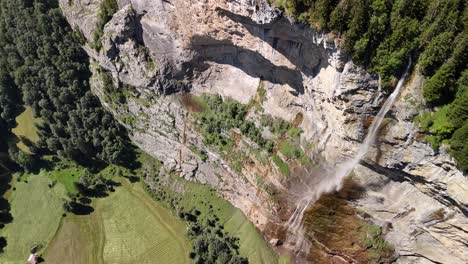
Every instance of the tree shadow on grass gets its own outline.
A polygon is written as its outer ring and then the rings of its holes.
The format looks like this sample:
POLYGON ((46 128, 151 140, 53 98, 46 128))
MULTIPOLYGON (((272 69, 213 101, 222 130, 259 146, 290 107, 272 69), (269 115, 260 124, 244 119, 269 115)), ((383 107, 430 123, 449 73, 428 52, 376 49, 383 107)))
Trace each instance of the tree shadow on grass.
POLYGON ((140 178, 136 176, 127 176, 124 178, 127 178, 131 183, 135 183, 140 181, 140 178))
POLYGON ((7 239, 6 241, 5 237, 1 236, 3 237, 0 237, 0 253, 3 253, 4 251, 4 249, 7 245, 7 239))
POLYGON ((9 201, 2 197, 0 197, 0 224, 4 225, 5 224, 11 223, 13 221, 13 217, 10 212, 10 206, 9 201))
POLYGON ((11 207, 8 200, 3 197, 3 196, 11 187, 10 183, 11 179, 12 179, 11 174, 7 173, 0 176, 0 228, 3 228, 5 224, 11 223, 13 221, 13 217, 10 212, 11 207))
POLYGON ((76 215, 88 215, 94 212, 94 208, 88 205, 83 204, 79 203, 76 203, 72 208, 70 212, 71 212, 76 215))

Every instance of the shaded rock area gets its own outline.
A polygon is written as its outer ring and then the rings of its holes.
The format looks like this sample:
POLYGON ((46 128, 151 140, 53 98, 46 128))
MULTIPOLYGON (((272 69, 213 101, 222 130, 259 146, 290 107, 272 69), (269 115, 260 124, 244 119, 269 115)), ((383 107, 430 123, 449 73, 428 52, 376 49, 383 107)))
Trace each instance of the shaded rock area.
MULTIPOLYGON (((118 4, 120 9, 105 26, 100 50, 85 47, 93 63, 93 90, 105 105, 128 129, 134 143, 188 180, 209 184, 217 188, 221 195, 241 210, 274 244, 278 244, 274 233, 267 230, 271 223, 281 225, 295 205, 289 199, 288 181, 273 166, 263 165, 256 159, 239 173, 220 155, 204 144, 203 139, 194 127, 191 117, 198 107, 183 94, 218 94, 246 104, 256 97, 260 84, 266 92, 260 104, 263 113, 294 122, 299 113, 302 117, 299 126, 302 130, 301 141, 314 147, 306 153, 319 165, 329 171, 355 154, 369 126, 388 93, 379 88, 378 77, 353 64, 336 46, 333 40, 289 19, 262 0, 168 0, 120 0, 118 4), (118 93, 125 94, 126 100, 123 104, 110 101, 102 77, 103 72, 110 73, 118 93), (276 189, 273 196, 258 186, 257 175, 276 189), (194 149, 207 154, 203 159, 194 149)), ((436 154, 428 144, 421 141, 413 118, 422 108, 421 87, 424 81, 415 69, 388 117, 375 146, 354 172, 353 180, 363 189, 358 198, 326 196, 310 209, 306 219, 310 232, 318 234, 319 242, 338 254, 331 257, 324 248, 319 252, 311 251, 311 256, 326 260, 365 263, 374 257, 356 233, 365 233, 360 226, 371 222, 383 227, 380 232, 395 248, 394 253, 382 258, 388 260, 396 256, 399 263, 468 263, 468 219, 468 180, 445 151, 436 154), (322 233, 317 229, 322 223, 329 230, 333 219, 345 227, 335 226, 334 234, 322 233), (330 212, 334 215, 325 219, 322 215, 330 212), (365 222, 357 216, 366 215, 365 222), (347 236, 350 240, 338 240, 347 236)), ((91 41, 99 10, 100 0, 60 0, 61 7, 70 24, 91 41)), ((248 153, 248 146, 238 144, 236 150, 248 153)), ((310 174, 299 173, 306 182, 310 174)))

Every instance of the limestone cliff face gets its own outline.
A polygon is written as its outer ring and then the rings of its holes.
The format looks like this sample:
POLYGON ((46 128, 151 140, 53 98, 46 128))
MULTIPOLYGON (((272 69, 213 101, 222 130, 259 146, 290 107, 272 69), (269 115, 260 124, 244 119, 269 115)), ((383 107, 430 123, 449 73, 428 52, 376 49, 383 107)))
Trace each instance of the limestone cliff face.
MULTIPOLYGON (((309 154, 323 166, 331 168, 355 154, 366 133, 366 129, 387 95, 378 85, 378 76, 366 72, 352 63, 336 48, 333 40, 318 34, 304 25, 295 24, 262 0, 120 0, 120 9, 105 27, 100 51, 85 47, 93 62, 93 83, 95 92, 106 106, 129 128, 132 140, 140 147, 153 155, 186 178, 215 186, 223 196, 240 209, 263 231, 269 221, 280 221, 278 205, 271 202, 266 192, 259 191, 254 174, 263 173, 269 181, 280 189, 284 188, 277 171, 259 166, 244 169, 242 178, 217 154, 204 144, 188 119, 190 110, 184 103, 182 93, 200 94, 204 93, 219 94, 246 103, 255 96, 261 81, 268 92, 262 106, 266 113, 292 121, 298 113, 302 113, 302 140, 312 142, 315 147, 309 154), (103 90, 99 67, 111 72, 116 87, 127 85, 133 87, 125 105, 109 103, 103 90), (208 152, 208 159, 204 162, 189 146, 195 146, 208 152)), ((390 114, 376 145, 356 169, 354 178, 367 190, 361 198, 353 202, 354 206, 365 212, 372 221, 388 227, 387 239, 395 245, 401 263, 468 263, 468 241, 468 180, 457 168, 452 158, 443 152, 435 153, 429 145, 420 141, 417 126, 410 121, 420 109, 422 80, 415 70, 390 114)), ((60 0, 62 10, 72 26, 78 28, 91 41, 99 10, 99 0, 60 0)))

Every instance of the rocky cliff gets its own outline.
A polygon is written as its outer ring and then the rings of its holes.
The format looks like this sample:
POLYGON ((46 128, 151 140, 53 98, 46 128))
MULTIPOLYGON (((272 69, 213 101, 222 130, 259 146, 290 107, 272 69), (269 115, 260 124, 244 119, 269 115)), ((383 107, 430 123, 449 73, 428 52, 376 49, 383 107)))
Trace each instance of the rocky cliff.
MULTIPOLYGON (((258 185, 257 176, 261 175, 281 192, 291 194, 290 186, 274 166, 262 165, 257 161, 237 172, 220 155, 204 144, 191 119, 191 108, 186 99, 187 94, 218 94, 246 104, 256 97, 259 85, 266 89, 265 99, 260 102, 263 112, 292 122, 301 116, 299 125, 304 132, 301 136, 302 146, 313 145, 306 153, 323 168, 331 169, 356 153, 370 123, 389 92, 379 89, 378 76, 366 72, 354 64, 337 48, 333 39, 315 32, 307 26, 292 22, 279 11, 262 0, 119 0, 119 10, 105 26, 101 50, 85 47, 92 61, 94 91, 119 120, 128 127, 135 144, 162 161, 185 178, 215 186, 224 197, 241 210, 267 235, 268 223, 283 223, 286 206, 274 202, 258 185), (111 74, 116 91, 125 89, 126 103, 112 101, 101 76, 107 72, 111 74), (194 147, 207 153, 207 159, 203 159, 194 151, 194 147)), ((423 142, 412 119, 422 108, 421 86, 424 81, 415 69, 388 117, 375 146, 362 162, 355 168, 353 177, 365 190, 359 199, 352 201, 353 206, 361 210, 368 219, 386 228, 386 239, 395 244, 399 263, 468 263, 468 219, 468 180, 457 168, 452 158, 443 152, 436 154, 429 145, 423 142)), ((100 0, 60 0, 61 7, 70 24, 92 42, 98 19, 100 0)), ((302 174, 304 180, 314 182, 310 175, 302 174)), ((239 145, 240 150, 247 152, 249 148, 239 145)), ((293 200, 286 207, 293 207, 293 200)))

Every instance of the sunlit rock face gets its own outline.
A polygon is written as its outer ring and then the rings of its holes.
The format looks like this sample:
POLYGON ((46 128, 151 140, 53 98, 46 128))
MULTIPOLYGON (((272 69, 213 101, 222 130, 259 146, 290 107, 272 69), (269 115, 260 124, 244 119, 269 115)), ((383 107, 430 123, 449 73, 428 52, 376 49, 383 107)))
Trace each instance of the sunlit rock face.
MULTIPOLYGON (((293 121, 299 112, 304 117, 300 126, 304 131, 302 141, 313 143, 314 149, 308 154, 324 168, 331 168, 353 156, 365 136, 369 125, 389 92, 379 90, 378 76, 368 73, 354 64, 336 48, 333 40, 316 33, 307 26, 295 23, 262 0, 169 0, 118 0, 120 9, 106 25, 101 39, 102 47, 98 52, 87 45, 86 49, 93 63, 93 84, 95 92, 109 109, 128 127, 135 144, 156 157, 187 179, 209 184, 217 188, 222 195, 241 210, 264 232, 268 222, 281 222, 279 205, 271 203, 267 193, 260 191, 254 176, 259 173, 285 193, 284 182, 276 171, 260 166, 246 166, 241 176, 230 168, 228 163, 206 146, 188 119, 190 110, 181 98, 181 93, 199 94, 204 93, 219 94, 246 103, 254 97, 261 81, 266 89, 266 99, 262 105, 265 113, 293 121), (132 96, 124 105, 112 105, 104 100, 105 96, 97 65, 112 73, 115 86, 129 85, 133 87, 132 96), (188 147, 195 146, 209 153, 208 160, 204 161, 188 147), (130 116, 133 122, 125 122, 130 116)), ((386 238, 395 245, 401 263, 463 263, 468 261, 467 228, 468 181, 447 154, 434 152, 430 146, 420 141, 416 125, 411 121, 422 103, 421 90, 422 80, 415 70, 387 118, 378 141, 354 172, 354 179, 366 189, 361 198, 353 201, 353 205, 367 213, 370 220, 389 227, 386 238)), ((61 7, 71 25, 92 42, 100 1, 88 0, 60 0, 61 7)), ((301 175, 307 182, 310 174, 301 175)))

